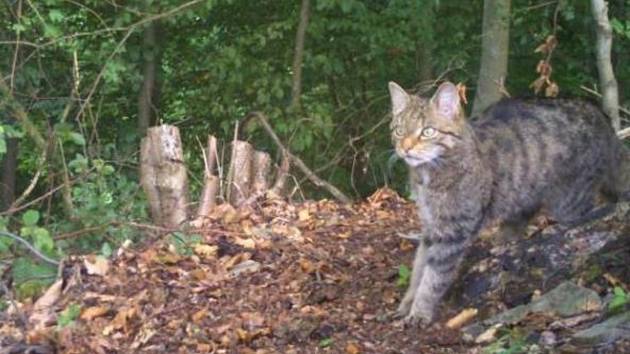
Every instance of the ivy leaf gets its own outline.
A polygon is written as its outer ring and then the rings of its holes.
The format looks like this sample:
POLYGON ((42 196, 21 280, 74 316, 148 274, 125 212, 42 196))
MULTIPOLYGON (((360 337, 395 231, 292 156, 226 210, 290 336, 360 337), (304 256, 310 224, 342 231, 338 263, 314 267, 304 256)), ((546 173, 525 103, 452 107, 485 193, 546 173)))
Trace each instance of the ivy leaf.
POLYGON ((104 257, 109 258, 113 254, 113 250, 111 246, 108 242, 104 242, 101 247, 101 253, 104 257))
POLYGON ((64 18, 64 17, 63 13, 60 10, 54 9, 49 12, 48 16, 52 22, 60 23, 63 22, 64 18))
POLYGON ((77 145, 82 146, 84 146, 86 143, 85 138, 79 133, 75 132, 71 132, 69 135, 70 141, 71 141, 77 145))
POLYGON ((33 234, 34 244, 36 248, 42 251, 52 251, 54 247, 54 241, 47 230, 43 228, 35 228, 33 234))
POLYGON ((44 35, 47 37, 51 38, 55 38, 60 36, 62 32, 61 31, 57 26, 48 24, 45 24, 44 27, 44 35))
POLYGON ((64 327, 74 323, 74 320, 80 315, 81 309, 80 305, 73 303, 61 312, 58 318, 57 323, 59 327, 64 327))
POLYGON ((22 216, 22 220, 24 225, 29 226, 35 226, 39 220, 40 216, 39 212, 35 210, 27 210, 22 216))

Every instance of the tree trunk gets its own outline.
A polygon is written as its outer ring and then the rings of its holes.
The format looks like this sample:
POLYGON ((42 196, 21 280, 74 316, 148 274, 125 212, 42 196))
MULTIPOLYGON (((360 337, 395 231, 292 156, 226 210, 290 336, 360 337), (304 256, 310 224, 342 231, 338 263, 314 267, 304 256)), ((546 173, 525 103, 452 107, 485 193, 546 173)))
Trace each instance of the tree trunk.
POLYGON ((607 3, 603 0, 591 0, 591 6, 596 25, 596 32, 597 36, 596 45, 596 51, 597 65, 602 95, 602 106, 605 113, 610 117, 612 125, 616 131, 620 130, 619 102, 618 97, 618 87, 611 60, 612 38, 612 30, 608 16, 608 8, 607 3))
POLYGON ((484 0, 484 7, 482 37, 482 50, 480 70, 473 108, 473 115, 481 112, 490 105, 498 101, 502 95, 502 87, 507 75, 508 63, 509 35, 510 13, 510 0, 484 0))
POLYGON ((140 168, 141 176, 140 180, 150 205, 152 217, 155 223, 170 228, 176 228, 187 219, 188 197, 187 176, 186 167, 183 162, 183 152, 178 127, 163 125, 147 129, 147 137, 142 139, 141 148, 141 164, 140 168))
POLYGON ((310 13, 310 0, 302 0, 300 14, 300 20, 297 31, 294 56, 292 70, 293 68, 293 74, 291 96, 291 102, 288 110, 295 110, 300 108, 300 99, 302 87, 302 70, 304 50, 305 35, 308 24, 310 13))
POLYGON ((159 95, 158 73, 161 55, 161 48, 157 41, 158 23, 152 20, 146 27, 144 31, 143 44, 143 81, 138 104, 138 133, 140 137, 144 136, 148 127, 152 126, 156 121, 156 113, 158 109, 159 95))
POLYGON ((7 150, 2 161, 2 181, 0 187, 0 211, 5 211, 11 206, 15 198, 15 188, 17 167, 18 147, 19 146, 17 138, 6 138, 6 144, 7 150))
POLYGON ((418 81, 420 83, 429 81, 433 79, 433 66, 432 61, 434 45, 434 7, 430 4, 424 4, 420 7, 417 20, 418 22, 419 28, 417 32, 418 38, 416 45, 416 69, 418 76, 418 81))

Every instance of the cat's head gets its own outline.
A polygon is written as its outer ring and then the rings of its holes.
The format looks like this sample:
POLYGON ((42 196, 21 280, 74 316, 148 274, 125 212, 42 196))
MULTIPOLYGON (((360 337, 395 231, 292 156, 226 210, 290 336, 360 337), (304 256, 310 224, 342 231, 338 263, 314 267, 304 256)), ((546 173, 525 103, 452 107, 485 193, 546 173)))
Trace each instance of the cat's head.
POLYGON ((461 107, 459 94, 456 86, 449 82, 441 84, 432 98, 428 99, 409 94, 394 82, 389 82, 389 90, 391 98, 393 119, 390 126, 392 134, 392 139, 396 152, 408 165, 415 167, 425 164, 435 162, 447 156, 460 142, 466 126, 464 115, 461 107))

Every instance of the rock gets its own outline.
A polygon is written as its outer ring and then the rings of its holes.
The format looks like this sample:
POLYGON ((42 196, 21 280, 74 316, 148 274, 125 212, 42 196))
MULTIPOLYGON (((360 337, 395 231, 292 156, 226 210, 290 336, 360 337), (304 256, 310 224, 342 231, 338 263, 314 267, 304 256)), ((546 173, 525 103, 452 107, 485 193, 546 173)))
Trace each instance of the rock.
POLYGON ((238 276, 243 273, 250 272, 255 272, 259 271, 261 267, 260 263, 253 260, 246 260, 234 266, 230 271, 230 275, 234 277, 238 276))
POLYGON ((462 329, 466 337, 479 338, 480 334, 486 332, 495 326, 503 324, 513 325, 518 323, 531 313, 540 313, 562 317, 569 317, 601 309, 602 305, 602 301, 595 291, 577 285, 567 280, 554 289, 528 304, 515 307, 483 321, 474 323, 462 329))
POLYGON ((585 329, 573 334, 572 338, 573 344, 594 346, 610 344, 621 339, 630 339, 630 312, 626 312, 612 317, 603 322, 596 324, 589 328, 585 329))
POLYGON ((529 314, 534 312, 552 314, 562 317, 568 317, 587 312, 599 310, 602 306, 601 300, 595 291, 577 285, 569 281, 565 281, 553 290, 543 295, 538 299, 526 305, 521 305, 493 317, 483 322, 486 324, 492 324, 501 323, 514 324, 520 321, 529 314))

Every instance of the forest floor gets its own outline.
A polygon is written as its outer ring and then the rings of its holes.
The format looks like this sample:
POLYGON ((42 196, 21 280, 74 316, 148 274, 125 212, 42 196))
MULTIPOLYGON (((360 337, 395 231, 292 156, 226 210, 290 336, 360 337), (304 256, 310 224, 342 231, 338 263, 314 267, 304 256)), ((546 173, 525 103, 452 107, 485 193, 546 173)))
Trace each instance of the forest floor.
MULTIPOLYGON (((88 257, 77 257, 66 262, 63 282, 43 296, 49 306, 26 305, 20 310, 29 317, 31 326, 25 335, 20 329, 17 320, 0 325, 0 349, 0 353, 18 353, 38 343, 38 352, 87 353, 455 353, 502 352, 496 348, 525 350, 530 335, 517 341, 513 331, 492 349, 491 344, 468 338, 459 330, 446 327, 444 323, 468 306, 487 306, 479 314, 497 313, 508 307, 499 301, 484 303, 466 301, 442 306, 438 320, 427 329, 406 328, 401 321, 390 318, 405 288, 405 274, 399 267, 411 264, 415 246, 402 235, 418 230, 415 206, 388 189, 381 189, 365 201, 348 207, 328 200, 293 205, 276 199, 238 210, 220 205, 199 230, 176 234, 137 248, 123 248, 110 260, 88 257), (63 329, 58 325, 64 316, 71 318, 63 329), (68 314, 74 307, 75 315, 68 314)), ((630 275, 608 275, 623 286, 627 286, 630 275)), ((614 350, 630 350, 630 340, 615 343, 614 350)), ((527 319, 547 327, 551 321, 549 314, 544 321, 539 317, 527 319)), ((598 289, 601 294, 605 292, 606 280, 598 289)), ((530 292, 518 296, 532 298, 530 292)), ((538 339, 545 328, 538 328, 538 339)), ((541 222, 536 228, 548 227, 541 222)))

